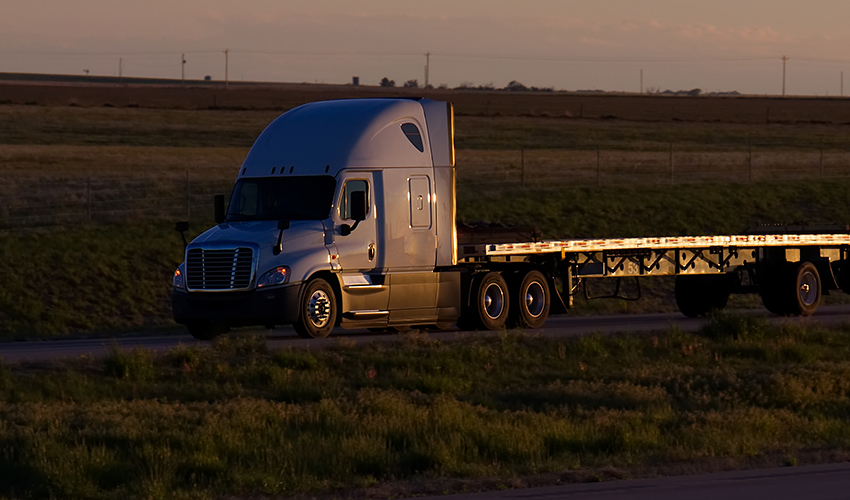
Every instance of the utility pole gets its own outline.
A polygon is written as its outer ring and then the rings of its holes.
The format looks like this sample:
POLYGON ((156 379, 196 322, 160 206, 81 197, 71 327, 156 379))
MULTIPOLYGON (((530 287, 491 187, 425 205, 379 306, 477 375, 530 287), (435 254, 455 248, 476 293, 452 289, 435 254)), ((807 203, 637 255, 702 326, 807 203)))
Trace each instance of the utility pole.
POLYGON ((229 82, 228 75, 229 52, 229 49, 225 49, 224 53, 225 55, 225 89, 228 89, 229 82))
POLYGON ((185 86, 185 66, 186 62, 185 58, 185 54, 181 54, 181 82, 182 86, 185 86))
POLYGON ((841 91, 840 93, 841 97, 844 97, 844 73, 845 72, 841 71, 841 91))
POLYGON ((782 90, 782 96, 785 97, 786 93, 786 67, 787 61, 790 59, 786 56, 782 56, 783 66, 782 90))
POLYGON ((430 52, 428 52, 424 55, 426 56, 425 75, 425 83, 424 88, 428 89, 429 83, 429 76, 430 56, 430 52))
POLYGON ((641 69, 640 72, 640 94, 643 94, 643 69, 641 69))

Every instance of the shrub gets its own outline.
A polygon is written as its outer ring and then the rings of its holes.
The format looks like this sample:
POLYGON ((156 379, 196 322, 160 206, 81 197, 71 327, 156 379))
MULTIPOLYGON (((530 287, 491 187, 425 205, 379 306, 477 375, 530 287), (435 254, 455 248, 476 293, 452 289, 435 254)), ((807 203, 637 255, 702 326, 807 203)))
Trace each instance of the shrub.
POLYGON ((143 381, 152 378, 155 372, 152 352, 148 350, 140 348, 129 350, 120 349, 116 344, 110 347, 108 356, 104 360, 104 364, 106 373, 117 378, 138 381, 143 381))

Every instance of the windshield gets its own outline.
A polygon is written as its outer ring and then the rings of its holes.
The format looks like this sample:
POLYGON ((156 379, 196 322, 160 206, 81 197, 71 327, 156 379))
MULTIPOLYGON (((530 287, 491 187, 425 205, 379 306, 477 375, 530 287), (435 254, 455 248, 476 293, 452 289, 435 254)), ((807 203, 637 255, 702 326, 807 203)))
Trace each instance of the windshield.
POLYGON ((266 220, 323 220, 329 216, 336 184, 335 178, 329 176, 302 176, 292 177, 245 178, 238 180, 234 188, 227 216, 227 222, 266 220))

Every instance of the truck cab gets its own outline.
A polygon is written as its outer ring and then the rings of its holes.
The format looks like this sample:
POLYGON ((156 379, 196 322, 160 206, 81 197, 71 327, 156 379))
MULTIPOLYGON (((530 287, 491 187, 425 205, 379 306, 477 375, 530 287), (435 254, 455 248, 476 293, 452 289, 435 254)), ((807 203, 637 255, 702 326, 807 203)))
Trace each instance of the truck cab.
POLYGON ((303 337, 324 337, 336 326, 347 328, 403 329, 416 325, 448 325, 460 316, 461 271, 456 267, 455 178, 452 105, 426 99, 356 99, 310 103, 290 110, 276 119, 261 133, 240 168, 226 211, 222 205, 217 211, 216 224, 186 246, 185 259, 174 274, 172 301, 175 320, 200 339, 210 338, 234 326, 292 324, 303 337))

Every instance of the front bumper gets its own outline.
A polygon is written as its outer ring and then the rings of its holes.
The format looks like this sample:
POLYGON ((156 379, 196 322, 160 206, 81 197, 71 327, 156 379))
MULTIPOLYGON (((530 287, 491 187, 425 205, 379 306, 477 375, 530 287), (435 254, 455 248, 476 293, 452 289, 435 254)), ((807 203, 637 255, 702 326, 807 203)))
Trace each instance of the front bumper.
POLYGON ((176 289, 172 290, 171 299, 174 318, 177 323, 186 325, 193 323, 217 323, 229 326, 274 325, 294 324, 297 320, 301 286, 300 282, 264 290, 260 289, 249 292, 232 292, 210 293, 198 292, 190 293, 176 289))

